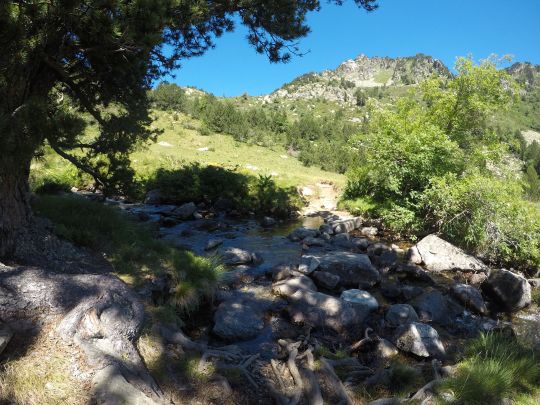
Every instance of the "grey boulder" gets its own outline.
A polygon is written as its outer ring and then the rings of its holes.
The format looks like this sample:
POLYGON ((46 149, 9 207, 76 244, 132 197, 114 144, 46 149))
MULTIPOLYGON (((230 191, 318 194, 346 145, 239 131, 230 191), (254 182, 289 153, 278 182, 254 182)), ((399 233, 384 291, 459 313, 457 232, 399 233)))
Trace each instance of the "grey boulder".
POLYGON ((421 357, 428 357, 443 358, 445 355, 445 349, 436 330, 430 326, 422 323, 415 322, 405 325, 398 329, 396 336, 396 344, 397 348, 403 351, 414 354, 421 357))
POLYGON ((0 354, 3 354, 2 353, 10 341, 13 336, 13 332, 11 330, 7 325, 0 322, 0 354))
POLYGON ((342 292, 340 299, 351 303, 355 305, 363 306, 369 311, 373 311, 378 309, 379 305, 377 299, 368 292, 363 290, 355 289, 351 289, 342 292))
POLYGON ((308 324, 317 328, 329 328, 339 333, 354 328, 361 328, 362 325, 369 312, 364 308, 355 306, 347 302, 323 293, 300 289, 288 298, 290 303, 287 310, 291 318, 294 322, 308 324))
POLYGON ((436 235, 432 234, 422 239, 416 246, 416 248, 425 266, 428 270, 437 272, 453 270, 474 271, 484 271, 488 268, 479 259, 467 254, 461 249, 442 239, 436 235))
POLYGON ((242 249, 231 247, 224 249, 220 252, 221 258, 224 264, 229 265, 238 265, 251 263, 253 260, 253 256, 251 252, 242 249))
POLYGON ((412 306, 407 304, 395 304, 390 306, 386 313, 385 317, 387 324, 391 327, 398 327, 406 325, 414 322, 418 322, 419 318, 416 312, 412 306))
POLYGON ((317 271, 312 274, 313 279, 315 280, 318 285, 329 290, 335 289, 338 285, 340 281, 340 277, 334 274, 322 271, 317 271))
POLYGON ((504 269, 492 271, 487 279, 482 285, 484 292, 495 300, 500 304, 504 306, 506 310, 513 311, 519 310, 529 305, 532 299, 531 287, 526 278, 520 275, 504 269))
POLYGON ((483 298, 479 290, 471 285, 463 284, 456 284, 451 287, 450 291, 465 307, 469 308, 478 313, 483 315, 487 313, 487 308, 483 298))
POLYGON ((177 217, 184 220, 191 218, 193 215, 197 210, 197 206, 192 202, 181 205, 172 211, 172 214, 177 217))
POLYGON ((247 302, 237 301, 227 301, 220 304, 214 316, 214 320, 215 324, 213 328, 213 333, 227 341, 245 340, 256 337, 264 327, 264 325, 262 313, 251 307, 247 302))
POLYGON ((297 290, 301 289, 303 290, 318 291, 313 281, 307 276, 302 275, 300 276, 291 278, 274 283, 272 287, 272 292, 277 295, 285 297, 288 297, 294 294, 297 290))

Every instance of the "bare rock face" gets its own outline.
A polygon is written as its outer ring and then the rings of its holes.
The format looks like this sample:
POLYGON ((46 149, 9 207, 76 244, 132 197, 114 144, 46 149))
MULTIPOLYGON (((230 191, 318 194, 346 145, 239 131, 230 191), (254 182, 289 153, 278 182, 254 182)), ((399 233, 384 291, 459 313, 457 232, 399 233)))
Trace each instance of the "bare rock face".
POLYGON ((445 355, 445 349, 436 330, 430 326, 422 323, 413 322, 402 327, 398 330, 396 337, 396 345, 400 350, 414 354, 421 357, 428 357, 443 358, 445 355))
POLYGON ((433 234, 431 234, 422 239, 416 246, 416 248, 425 266, 428 270, 436 272, 453 270, 472 271, 483 271, 487 270, 486 265, 476 258, 467 254, 461 249, 444 240, 433 234))
POLYGON ((294 294, 289 297, 290 306, 287 309, 293 321, 301 323, 306 323, 317 328, 329 328, 339 333, 354 328, 361 328, 363 323, 369 312, 369 311, 361 307, 356 307, 352 304, 323 293, 299 289, 294 294))
POLYGON ((508 311, 517 311, 529 305, 532 299, 531 291, 531 287, 526 278, 521 275, 502 269, 492 271, 487 280, 483 283, 482 287, 485 293, 504 306, 508 311))

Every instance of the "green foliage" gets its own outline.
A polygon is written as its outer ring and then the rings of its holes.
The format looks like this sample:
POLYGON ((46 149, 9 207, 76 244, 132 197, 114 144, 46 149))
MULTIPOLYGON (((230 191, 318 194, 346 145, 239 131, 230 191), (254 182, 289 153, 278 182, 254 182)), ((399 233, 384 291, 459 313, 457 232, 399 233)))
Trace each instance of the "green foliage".
POLYGON ((175 287, 173 295, 169 303, 182 313, 191 311, 203 300, 211 296, 217 287, 219 275, 224 269, 214 258, 199 257, 190 252, 178 250, 156 238, 155 230, 139 223, 126 214, 114 208, 78 197, 39 196, 34 205, 34 209, 37 214, 49 218, 54 224, 55 233, 77 245, 86 247, 104 253, 118 274, 136 285, 142 283, 149 276, 169 275, 175 287))
POLYGON ((185 92, 178 85, 165 82, 162 82, 149 93, 149 100, 154 108, 165 110, 182 111, 186 108, 186 99, 185 92))
POLYGON ((261 215, 267 214, 285 218, 298 208, 300 203, 298 195, 294 188, 287 188, 279 187, 271 177, 261 175, 257 177, 242 173, 235 169, 230 170, 216 166, 202 166, 198 164, 185 165, 178 169, 168 170, 162 168, 158 170, 146 184, 146 190, 159 189, 163 199, 168 203, 179 204, 193 201, 198 202, 214 203, 220 198, 226 198, 231 202, 234 208, 242 212, 253 211, 261 215))
POLYGON ((451 240, 467 247, 489 260, 518 265, 534 267, 540 265, 540 214, 537 207, 523 199, 523 192, 520 183, 508 179, 491 177, 475 172, 461 177, 451 174, 433 180, 431 185, 424 195, 425 206, 438 230, 451 240))
POLYGON ((455 396, 456 403, 463 404, 500 404, 505 398, 512 399, 529 394, 533 394, 540 386, 540 364, 537 353, 530 349, 524 347, 511 338, 495 333, 487 333, 470 342, 466 350, 464 359, 459 365, 457 376, 445 380, 440 386, 440 390, 450 389, 455 396))
MULTIPOLYGON (((536 207, 524 200, 525 194, 521 183, 515 180, 515 173, 508 173, 505 161, 508 149, 492 130, 487 119, 495 110, 507 108, 517 93, 517 86, 506 72, 497 69, 492 59, 475 66, 470 59, 459 59, 456 68, 458 75, 452 79, 432 79, 422 83, 417 92, 397 101, 393 108, 382 108, 372 101, 368 105, 370 120, 366 127, 367 133, 358 137, 357 144, 362 156, 359 166, 349 170, 343 204, 353 205, 353 200, 363 212, 381 217, 390 228, 403 233, 416 234, 435 231, 491 261, 532 267, 540 265, 540 217, 536 207)), ((536 178, 529 170, 529 191, 535 194, 536 178)))

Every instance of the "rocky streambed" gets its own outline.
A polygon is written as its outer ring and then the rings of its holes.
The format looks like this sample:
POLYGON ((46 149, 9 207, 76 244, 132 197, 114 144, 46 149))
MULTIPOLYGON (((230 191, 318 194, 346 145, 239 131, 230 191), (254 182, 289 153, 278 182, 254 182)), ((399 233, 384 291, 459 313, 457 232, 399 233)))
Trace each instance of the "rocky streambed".
MULTIPOLYGON (((232 387, 246 394, 249 402, 267 403, 272 397, 276 403, 320 403, 335 400, 353 403, 354 388, 388 384, 388 371, 396 361, 407 363, 421 372, 426 383, 450 373, 466 340, 490 330, 507 330, 529 345, 539 345, 540 318, 537 307, 531 305, 531 291, 538 283, 512 271, 488 268, 485 264, 435 235, 429 235, 413 246, 384 242, 377 227, 369 226, 359 218, 342 217, 328 212, 290 222, 278 222, 271 218, 257 219, 239 219, 189 204, 183 206, 135 205, 121 204, 121 208, 132 213, 142 220, 160 223, 160 236, 178 246, 202 255, 218 255, 227 266, 220 288, 203 321, 197 323, 197 338, 189 337, 189 332, 162 330, 165 340, 203 353, 202 368, 205 362, 216 362, 218 370, 237 370, 244 376, 247 383, 232 387)), ((424 400, 430 397, 430 390, 422 385, 400 400, 424 400)))

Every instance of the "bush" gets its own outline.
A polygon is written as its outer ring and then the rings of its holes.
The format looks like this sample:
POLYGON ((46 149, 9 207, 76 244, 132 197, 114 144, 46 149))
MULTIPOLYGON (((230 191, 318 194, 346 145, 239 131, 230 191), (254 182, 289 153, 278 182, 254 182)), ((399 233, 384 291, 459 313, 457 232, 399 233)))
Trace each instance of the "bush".
POLYGON ((503 398, 514 399, 519 395, 523 396, 529 394, 535 395, 534 392, 540 388, 540 362, 537 353, 530 349, 524 347, 513 339, 496 333, 487 333, 470 342, 466 350, 464 360, 459 364, 458 371, 455 377, 444 380, 439 390, 450 389, 454 394, 457 403, 468 404, 495 404, 502 403, 503 398))
POLYGON ((229 200, 235 209, 245 212, 252 211, 261 215, 274 215, 280 217, 288 217, 292 212, 297 210, 300 204, 300 199, 295 189, 291 187, 287 188, 279 187, 270 176, 261 176, 257 177, 239 172, 235 169, 230 170, 215 166, 203 166, 196 164, 190 164, 174 170, 159 169, 146 184, 146 190, 159 189, 163 199, 168 203, 179 204, 190 202, 199 202, 214 203, 220 198, 225 198, 229 200))
POLYGON ((429 220, 441 232, 449 239, 469 248, 475 253, 492 261, 497 261, 515 266, 536 267, 540 265, 540 214, 537 207, 523 198, 523 191, 520 184, 507 179, 497 178, 474 173, 459 177, 454 174, 449 174, 441 178, 433 179, 432 184, 423 197, 429 220))

